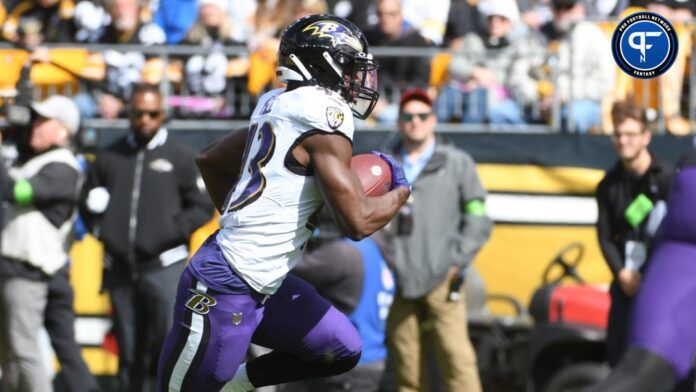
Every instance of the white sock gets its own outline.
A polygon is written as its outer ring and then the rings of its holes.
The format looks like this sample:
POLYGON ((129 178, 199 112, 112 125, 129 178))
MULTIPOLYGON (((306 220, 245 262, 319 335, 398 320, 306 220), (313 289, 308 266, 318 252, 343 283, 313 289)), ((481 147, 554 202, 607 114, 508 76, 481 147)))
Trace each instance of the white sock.
POLYGON ((255 387, 252 384, 249 380, 246 369, 246 363, 242 363, 239 367, 232 380, 225 384, 221 390, 221 392, 246 392, 253 391, 255 387))

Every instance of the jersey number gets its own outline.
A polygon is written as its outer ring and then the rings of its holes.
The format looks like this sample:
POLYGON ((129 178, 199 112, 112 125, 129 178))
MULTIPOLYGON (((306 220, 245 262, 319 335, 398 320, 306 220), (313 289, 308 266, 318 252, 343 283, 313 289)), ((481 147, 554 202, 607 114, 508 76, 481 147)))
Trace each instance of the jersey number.
POLYGON ((228 200, 226 212, 236 211, 253 202, 260 197, 266 185, 266 179, 260 170, 266 165, 273 155, 275 147, 275 137, 270 123, 266 122, 259 128, 257 123, 252 124, 250 128, 245 148, 243 159, 244 165, 241 176, 230 196, 230 202, 228 200))

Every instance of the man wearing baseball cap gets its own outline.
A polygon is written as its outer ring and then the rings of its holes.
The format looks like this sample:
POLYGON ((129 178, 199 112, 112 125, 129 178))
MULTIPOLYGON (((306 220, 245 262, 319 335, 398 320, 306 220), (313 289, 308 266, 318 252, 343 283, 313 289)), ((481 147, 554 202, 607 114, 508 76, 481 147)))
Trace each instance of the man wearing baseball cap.
POLYGON ((8 206, 5 211, 5 224, 1 231, 2 245, 0 252, 0 367, 2 371, 4 386, 10 390, 51 391, 51 383, 44 368, 38 341, 39 331, 43 324, 49 293, 49 285, 53 277, 66 271, 77 202, 82 179, 81 170, 74 154, 68 147, 72 135, 78 131, 80 121, 78 108, 71 99, 63 96, 54 96, 46 100, 31 105, 32 115, 31 135, 28 140, 29 155, 10 170, 0 168, 3 185, 2 197, 8 206))
POLYGON ((78 131, 80 123, 80 116, 78 108, 72 99, 65 96, 53 96, 43 101, 32 103, 30 106, 36 116, 32 126, 31 148, 36 153, 40 153, 51 147, 58 146, 68 146, 71 136, 78 131))
POLYGON ((473 159, 465 152, 435 137, 435 129, 437 122, 431 99, 423 89, 408 89, 402 95, 399 102, 399 129, 402 137, 393 150, 392 155, 402 162, 405 174, 412 186, 412 194, 387 229, 394 250, 392 264, 395 273, 397 290, 387 321, 387 339, 390 355, 393 359, 399 391, 417 392, 428 388, 421 384, 421 343, 420 325, 429 325, 435 344, 434 349, 445 387, 450 391, 476 392, 481 390, 475 355, 468 336, 461 277, 490 235, 492 223, 486 215, 484 202, 486 193, 480 182, 473 159))

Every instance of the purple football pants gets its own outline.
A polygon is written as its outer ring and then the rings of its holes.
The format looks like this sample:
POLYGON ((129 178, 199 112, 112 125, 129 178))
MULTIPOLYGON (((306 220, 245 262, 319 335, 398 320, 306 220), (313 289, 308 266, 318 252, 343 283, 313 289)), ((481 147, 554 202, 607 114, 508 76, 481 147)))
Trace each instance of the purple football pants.
MULTIPOLYGON (((298 277, 289 274, 277 292, 268 298, 246 287, 237 293, 216 291, 196 278, 192 270, 192 264, 222 257, 213 235, 194 256, 179 282, 172 327, 165 342, 158 366, 158 391, 218 391, 232 378, 245 357, 250 342, 273 349, 272 353, 251 361, 246 365, 250 380, 256 386, 293 381, 303 378, 327 376, 347 371, 357 363, 361 350, 361 340, 358 332, 346 317, 319 295, 313 287, 298 277)), ((236 275, 232 278, 243 283, 236 275)))
POLYGON ((659 242, 654 251, 633 311, 629 345, 643 348, 659 355, 673 367, 676 376, 680 381, 687 376, 693 364, 693 357, 696 352, 696 167, 687 167, 680 171, 672 188, 668 205, 668 214, 665 218, 659 242))

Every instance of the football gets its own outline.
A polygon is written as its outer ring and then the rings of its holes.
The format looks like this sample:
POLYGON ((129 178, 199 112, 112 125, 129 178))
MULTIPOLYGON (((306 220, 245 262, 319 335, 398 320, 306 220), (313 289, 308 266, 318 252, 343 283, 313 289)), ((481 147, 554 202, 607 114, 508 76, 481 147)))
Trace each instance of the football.
POLYGON ((360 154, 353 156, 351 163, 351 167, 360 179, 365 195, 371 197, 383 195, 389 191, 391 187, 391 181, 392 175, 390 167, 383 159, 376 155, 372 154, 360 154))

